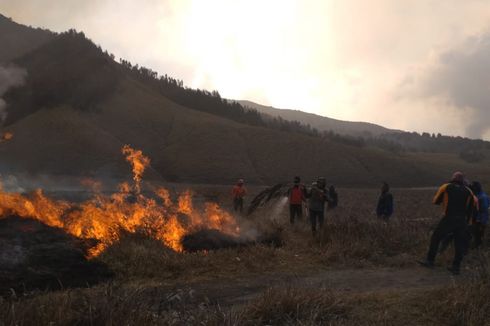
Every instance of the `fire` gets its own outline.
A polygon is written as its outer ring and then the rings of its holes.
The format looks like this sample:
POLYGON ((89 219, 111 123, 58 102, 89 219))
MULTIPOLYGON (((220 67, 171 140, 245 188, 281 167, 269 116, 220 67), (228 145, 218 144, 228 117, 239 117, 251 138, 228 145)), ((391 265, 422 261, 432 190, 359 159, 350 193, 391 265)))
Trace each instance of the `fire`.
POLYGON ((4 132, 0 138, 0 143, 6 141, 8 141, 12 139, 14 135, 12 132, 7 132, 9 131, 5 132, 4 132))
POLYGON ((154 190, 152 195, 144 196, 140 191, 141 177, 150 161, 141 151, 133 149, 126 145, 121 151, 126 155, 126 159, 133 167, 133 185, 126 183, 119 184, 119 191, 111 195, 103 195, 100 191, 100 183, 91 179, 87 179, 82 182, 85 186, 91 187, 95 190, 93 198, 81 203, 76 203, 60 200, 55 200, 48 197, 41 190, 37 190, 30 194, 10 193, 3 191, 0 184, 0 219, 10 215, 15 215, 25 218, 34 218, 50 226, 58 227, 75 236, 82 238, 90 238, 99 240, 99 245, 90 251, 90 256, 95 256, 101 253, 105 248, 119 239, 121 231, 134 232, 141 230, 147 230, 150 235, 161 241, 167 246, 178 252, 183 250, 181 241, 185 235, 201 228, 216 229, 231 235, 238 235, 239 230, 237 222, 234 217, 221 209, 217 203, 206 203, 203 212, 194 208, 191 191, 186 191, 179 195, 175 204, 171 201, 170 192, 164 188, 158 188, 154 190))
POLYGON ((148 157, 144 156, 141 150, 136 150, 132 149, 129 145, 125 145, 122 149, 122 154, 126 155, 126 159, 132 166, 133 175, 133 179, 135 183, 135 189, 139 194, 140 190, 140 185, 144 171, 148 167, 150 163, 150 159, 148 157))

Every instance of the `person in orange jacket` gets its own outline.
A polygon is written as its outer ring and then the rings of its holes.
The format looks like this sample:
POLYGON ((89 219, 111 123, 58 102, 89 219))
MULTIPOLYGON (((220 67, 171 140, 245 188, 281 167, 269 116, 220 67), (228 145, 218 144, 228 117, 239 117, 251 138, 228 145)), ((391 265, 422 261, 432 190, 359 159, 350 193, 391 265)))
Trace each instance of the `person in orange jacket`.
POLYGON ((236 212, 238 212, 242 213, 243 209, 244 198, 247 193, 246 189, 244 186, 244 181, 243 179, 239 179, 236 184, 232 189, 233 207, 236 212))
POLYGON ((294 179, 294 183, 292 187, 288 190, 288 194, 290 213, 290 223, 294 225, 295 218, 302 219, 303 214, 303 203, 306 198, 306 190, 304 186, 300 182, 300 177, 296 176, 294 179))

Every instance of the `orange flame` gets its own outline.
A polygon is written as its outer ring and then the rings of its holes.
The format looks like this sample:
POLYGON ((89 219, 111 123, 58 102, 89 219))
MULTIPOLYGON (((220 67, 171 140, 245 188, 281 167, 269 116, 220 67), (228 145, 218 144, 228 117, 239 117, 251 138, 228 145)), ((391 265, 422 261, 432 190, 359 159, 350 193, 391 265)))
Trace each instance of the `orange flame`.
POLYGON ((128 145, 124 145, 122 149, 122 154, 126 155, 126 159, 132 166, 133 175, 133 179, 135 182, 135 189, 138 194, 141 190, 140 185, 144 171, 148 167, 150 163, 150 159, 148 157, 144 156, 141 150, 135 150, 128 145))
POLYGON ((7 132, 9 131, 5 132, 4 132, 0 138, 0 143, 6 141, 8 141, 12 139, 14 135, 12 132, 7 132))
MULTIPOLYGON (((173 204, 169 191, 164 188, 155 189, 152 199, 138 192, 132 194, 130 185, 126 183, 119 184, 119 191, 110 196, 96 192, 93 198, 81 203, 75 203, 59 200, 49 199, 41 190, 37 190, 30 194, 11 193, 3 191, 0 182, 0 218, 4 218, 10 215, 16 215, 23 218, 34 218, 50 226, 58 227, 75 236, 82 238, 91 238, 99 240, 99 245, 91 250, 89 256, 95 256, 99 254, 108 246, 119 239, 121 230, 129 232, 135 232, 141 229, 147 230, 149 234, 176 251, 182 251, 182 238, 187 234, 201 228, 217 229, 228 234, 238 235, 239 230, 237 222, 234 217, 221 209, 217 203, 206 203, 203 211, 199 211, 194 208, 191 191, 184 191, 177 199, 177 204, 173 204)), ((143 156, 142 151, 135 151, 126 145, 122 151, 127 155, 126 159, 133 165, 134 179, 135 184, 139 184, 144 169, 149 163, 149 159, 143 156)), ((91 180, 83 183, 98 189, 100 184, 91 180)))

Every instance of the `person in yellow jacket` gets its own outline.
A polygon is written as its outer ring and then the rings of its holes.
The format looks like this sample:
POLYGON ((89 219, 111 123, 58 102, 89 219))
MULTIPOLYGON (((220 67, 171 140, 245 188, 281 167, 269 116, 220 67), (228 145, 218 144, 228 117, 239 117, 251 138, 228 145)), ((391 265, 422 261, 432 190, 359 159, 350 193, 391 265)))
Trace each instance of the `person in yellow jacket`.
POLYGON ((460 274, 460 266, 466 249, 468 245, 467 229, 468 221, 474 210, 475 205, 474 196, 471 190, 465 185, 463 172, 455 172, 450 182, 443 185, 439 188, 433 200, 434 204, 443 206, 443 216, 433 233, 431 238, 426 260, 418 262, 423 266, 433 268, 436 255, 441 241, 448 235, 452 233, 454 237, 455 253, 452 266, 447 269, 454 274, 460 274))

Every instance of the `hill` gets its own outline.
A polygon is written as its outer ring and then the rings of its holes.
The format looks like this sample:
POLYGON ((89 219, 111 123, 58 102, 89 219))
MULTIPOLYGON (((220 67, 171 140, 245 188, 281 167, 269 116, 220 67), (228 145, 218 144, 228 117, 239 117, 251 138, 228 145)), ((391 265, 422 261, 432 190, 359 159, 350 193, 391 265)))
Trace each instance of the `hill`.
POLYGON ((439 134, 435 134, 411 132, 390 129, 370 123, 343 121, 317 115, 296 110, 280 109, 262 105, 250 101, 242 100, 236 102, 251 110, 255 110, 261 113, 266 120, 284 120, 293 123, 293 122, 300 123, 319 131, 324 136, 334 140, 359 146, 369 146, 383 149, 392 152, 416 152, 439 153, 450 153, 457 154, 464 160, 470 162, 477 162, 482 160, 490 155, 490 142, 477 139, 473 139, 462 137, 447 136, 439 134))
POLYGON ((240 101, 236 101, 245 107, 253 109, 267 116, 274 117, 278 117, 290 121, 296 121, 308 125, 321 131, 331 131, 340 135, 355 136, 377 136, 388 133, 398 132, 399 131, 390 129, 374 124, 363 122, 355 122, 339 120, 301 111, 298 110, 282 109, 275 108, 271 106, 266 106, 246 100, 239 100, 240 101))
POLYGON ((37 29, 28 27, 14 22, 10 19, 0 14, 0 63, 4 62, 8 62, 15 58, 25 54, 34 49, 54 38, 55 34, 49 31, 37 28, 37 29))
POLYGON ((301 175, 305 181, 312 181, 319 175, 326 175, 328 182, 344 186, 374 186, 385 180, 396 186, 428 186, 441 182, 455 169, 471 170, 490 181, 487 160, 477 165, 466 163, 454 154, 429 154, 393 153, 377 148, 355 146, 314 134, 301 126, 285 123, 268 123, 255 113, 249 113, 239 105, 231 105, 217 93, 185 88, 182 84, 168 77, 158 77, 148 69, 114 61, 112 56, 95 45, 82 34, 69 30, 10 61, 28 71, 26 85, 6 93, 9 115, 5 129, 14 133, 14 138, 0 144, 0 173, 20 173, 123 177, 130 172, 120 153, 121 146, 128 144, 140 149, 151 158, 151 168, 146 176, 152 179, 194 183, 230 183, 243 176, 248 183, 265 184, 288 181, 295 175, 301 175))

